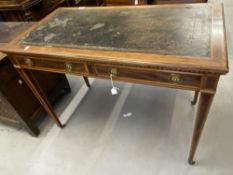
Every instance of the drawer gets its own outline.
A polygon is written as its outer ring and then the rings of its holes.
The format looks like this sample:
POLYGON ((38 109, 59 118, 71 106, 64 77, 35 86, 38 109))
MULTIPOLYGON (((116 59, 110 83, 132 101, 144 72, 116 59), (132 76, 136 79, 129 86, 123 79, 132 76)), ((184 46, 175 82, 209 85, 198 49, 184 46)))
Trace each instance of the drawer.
POLYGON ((164 71, 160 71, 149 69, 143 70, 145 69, 138 68, 118 67, 114 67, 103 65, 95 65, 94 68, 95 72, 97 76, 102 77, 109 78, 111 73, 113 75, 114 79, 124 80, 122 81, 132 80, 131 82, 145 83, 150 84, 156 84, 160 83, 173 85, 180 85, 192 87, 196 87, 196 88, 200 87, 201 77, 200 75, 194 75, 181 73, 177 73, 164 71))
POLYGON ((16 56, 18 57, 14 57, 15 61, 21 66, 31 69, 35 68, 41 70, 46 70, 54 72, 74 73, 83 74, 87 74, 87 71, 84 63, 80 62, 72 63, 68 62, 56 61, 44 59, 39 59, 41 60, 31 57, 24 57, 16 56))

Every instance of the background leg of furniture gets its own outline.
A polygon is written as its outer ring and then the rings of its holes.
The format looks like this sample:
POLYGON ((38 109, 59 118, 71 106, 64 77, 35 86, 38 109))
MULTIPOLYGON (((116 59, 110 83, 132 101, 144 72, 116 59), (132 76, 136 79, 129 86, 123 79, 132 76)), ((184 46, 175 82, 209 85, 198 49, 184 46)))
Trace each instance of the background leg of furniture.
POLYGON ((18 117, 18 120, 21 121, 22 124, 25 129, 29 132, 31 136, 36 137, 40 134, 40 131, 37 126, 28 119, 29 118, 18 117))
POLYGON ((85 82, 88 87, 91 88, 88 78, 88 77, 83 76, 85 82))
POLYGON ((194 99, 191 101, 191 104, 194 105, 196 104, 198 99, 199 93, 199 91, 195 91, 194 99))
POLYGON ((210 108, 213 100, 214 94, 201 93, 199 102, 198 107, 198 108, 195 121, 194 129, 193 133, 191 146, 188 161, 190 165, 194 164, 195 162, 193 161, 194 157, 199 141, 202 131, 208 115, 209 111, 210 108))
POLYGON ((33 74, 29 71, 27 71, 31 73, 30 74, 29 76, 26 71, 22 69, 17 69, 17 70, 21 76, 27 84, 37 98, 40 102, 41 104, 48 113, 59 127, 64 127, 64 124, 63 126, 53 110, 52 106, 50 105, 49 101, 41 88, 40 88, 39 84, 35 78, 34 78, 33 74))

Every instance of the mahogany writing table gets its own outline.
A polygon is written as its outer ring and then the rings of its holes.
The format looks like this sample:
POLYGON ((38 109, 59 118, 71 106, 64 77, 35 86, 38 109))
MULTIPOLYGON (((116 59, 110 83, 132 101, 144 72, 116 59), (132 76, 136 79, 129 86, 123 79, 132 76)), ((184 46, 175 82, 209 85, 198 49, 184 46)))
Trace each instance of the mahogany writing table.
POLYGON ((37 70, 81 75, 85 77, 109 78, 111 74, 115 80, 188 90, 195 91, 195 98, 193 104, 197 101, 198 94, 200 91, 200 97, 198 106, 190 151, 188 160, 190 164, 194 163, 193 159, 205 121, 215 94, 220 75, 228 73, 228 67, 223 9, 222 4, 190 4, 188 5, 170 5, 156 6, 122 7, 68 8, 60 8, 17 38, 1 50, 8 54, 14 66, 28 84, 33 92, 50 115, 54 119, 58 126, 62 127, 61 123, 54 112, 46 97, 41 90, 40 86, 30 72, 30 70, 37 70))

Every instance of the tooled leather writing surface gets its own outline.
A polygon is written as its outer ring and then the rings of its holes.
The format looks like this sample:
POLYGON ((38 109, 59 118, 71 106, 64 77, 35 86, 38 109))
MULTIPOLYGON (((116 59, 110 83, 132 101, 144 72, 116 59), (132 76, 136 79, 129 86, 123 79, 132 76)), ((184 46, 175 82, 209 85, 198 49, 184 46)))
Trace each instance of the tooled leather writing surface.
POLYGON ((212 11, 211 6, 176 6, 178 7, 150 8, 133 8, 99 9, 93 9, 75 10, 63 9, 56 15, 27 35, 24 39, 20 41, 21 45, 51 46, 73 48, 79 48, 103 50, 108 50, 134 52, 150 53, 154 54, 171 55, 202 57, 210 57, 210 40, 212 11))

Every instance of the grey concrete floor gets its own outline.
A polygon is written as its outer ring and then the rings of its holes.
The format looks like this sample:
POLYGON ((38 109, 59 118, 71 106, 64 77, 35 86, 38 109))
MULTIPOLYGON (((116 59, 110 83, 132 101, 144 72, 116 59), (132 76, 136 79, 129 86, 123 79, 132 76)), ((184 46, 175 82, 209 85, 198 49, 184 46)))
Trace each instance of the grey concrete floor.
MULTIPOLYGON (((34 138, 28 135, 26 131, 13 128, 4 125, 0 125, 0 175, 13 175, 17 174, 30 175, 120 175, 140 175, 144 174, 149 175, 205 175, 209 174, 214 175, 233 175, 233 139, 232 135, 233 111, 232 105, 233 101, 233 94, 231 90, 233 88, 232 71, 221 78, 216 96, 196 154, 197 165, 193 166, 187 165, 187 159, 192 131, 193 127, 196 108, 190 105, 190 101, 193 97, 193 93, 186 91, 133 84, 121 83, 118 82, 115 84, 121 88, 119 96, 111 96, 109 92, 110 88, 110 82, 102 80, 93 80, 92 89, 88 92, 76 109, 74 105, 78 100, 77 91, 81 96, 85 94, 85 90, 80 92, 83 87, 83 80, 77 77, 68 76, 73 92, 65 98, 55 107, 57 114, 69 120, 66 127, 62 129, 57 128, 48 116, 41 125, 42 133, 38 138, 34 138), (123 116, 129 113, 133 115, 126 117, 123 116), (72 104, 69 102, 73 100, 72 104), (73 113, 72 108, 75 109, 73 113)), ((233 51, 232 47, 233 43, 233 25, 232 21, 233 7, 233 1, 229 0, 224 1, 225 9, 226 21, 229 57, 229 63, 231 68, 233 64, 233 51)))

